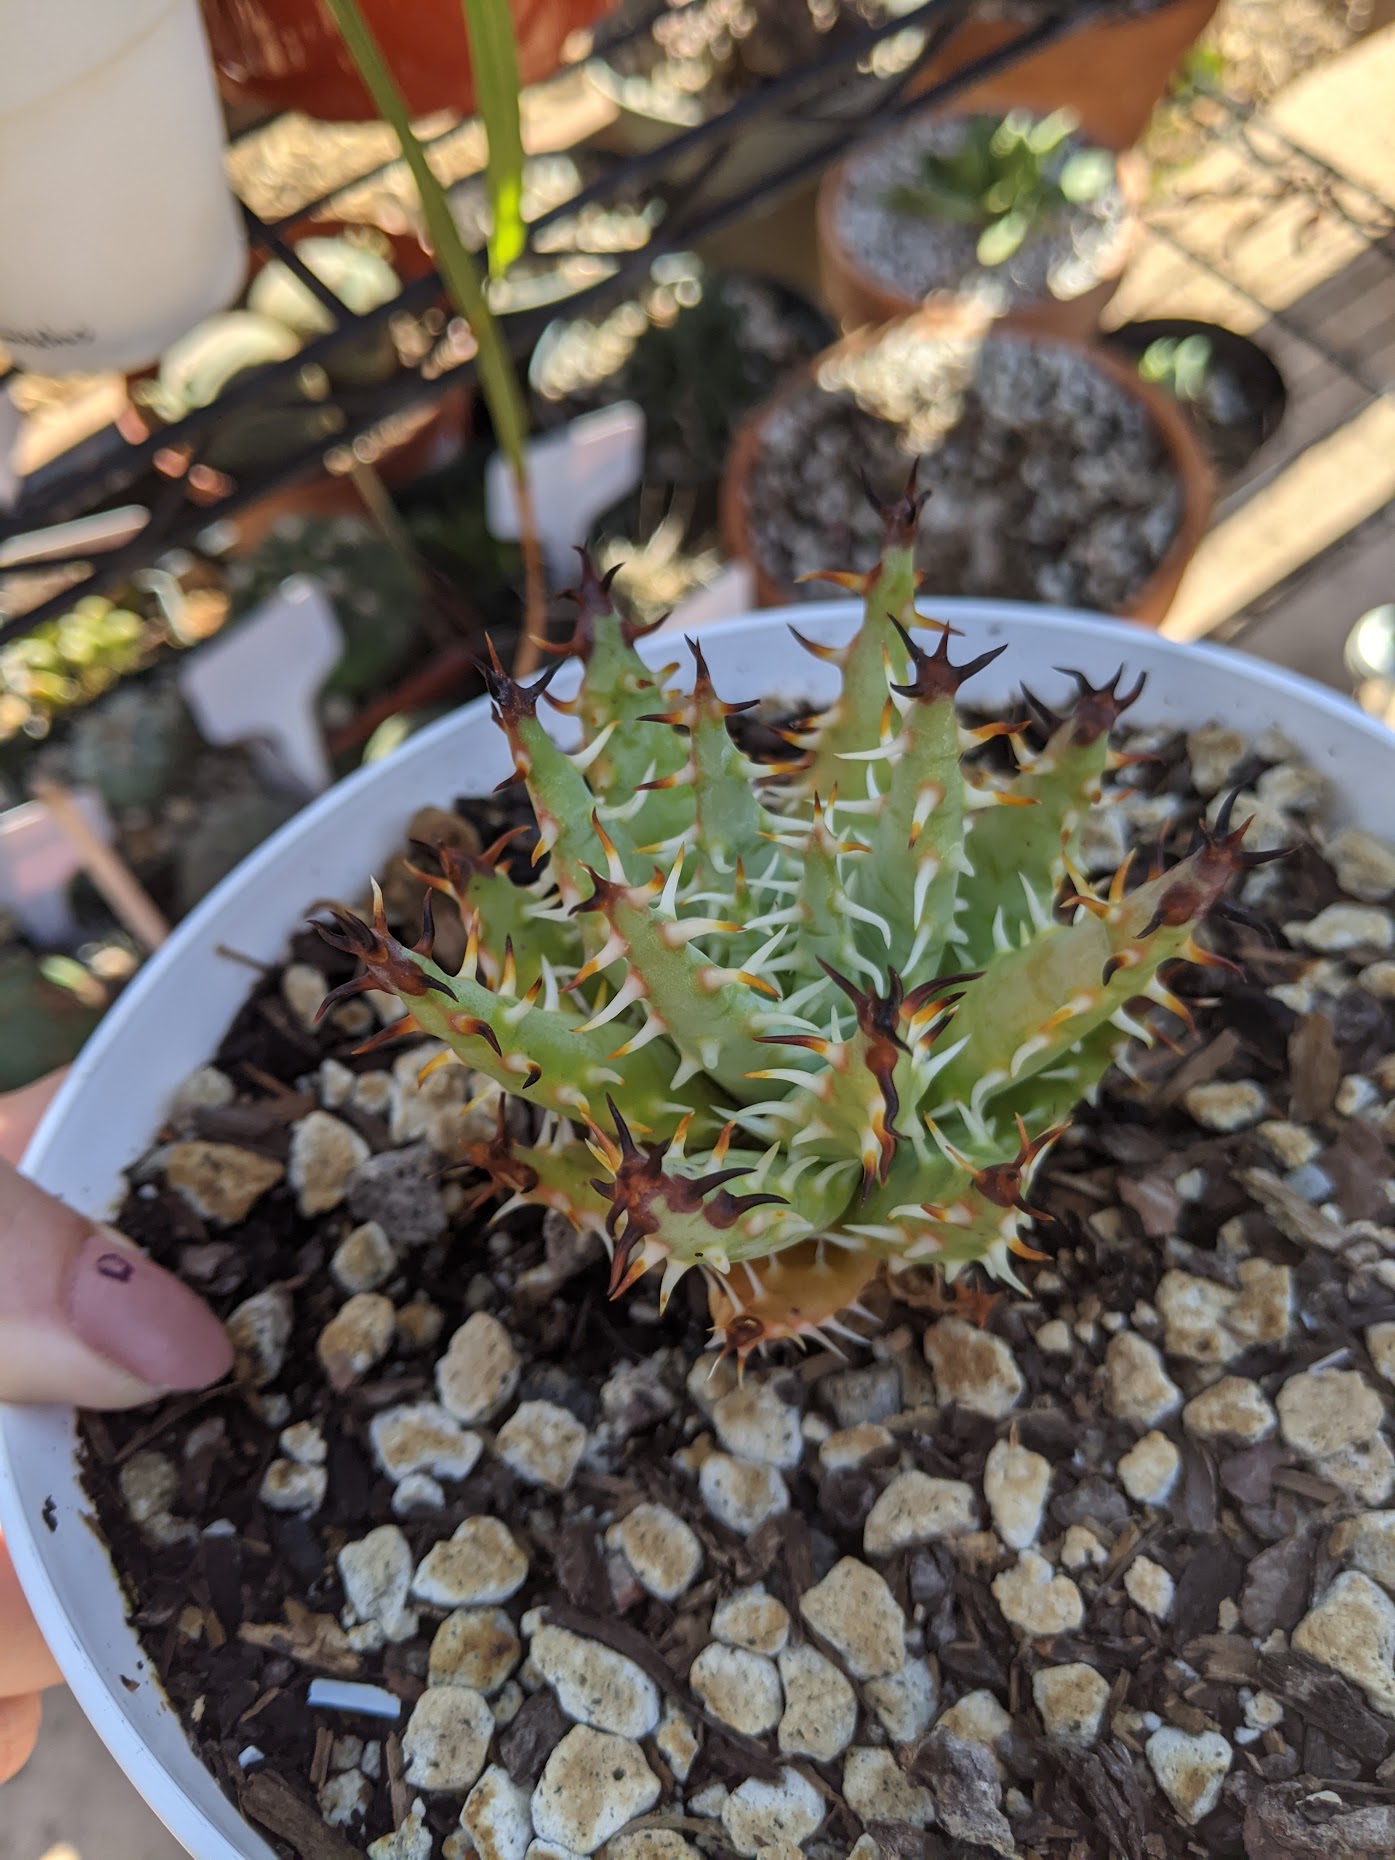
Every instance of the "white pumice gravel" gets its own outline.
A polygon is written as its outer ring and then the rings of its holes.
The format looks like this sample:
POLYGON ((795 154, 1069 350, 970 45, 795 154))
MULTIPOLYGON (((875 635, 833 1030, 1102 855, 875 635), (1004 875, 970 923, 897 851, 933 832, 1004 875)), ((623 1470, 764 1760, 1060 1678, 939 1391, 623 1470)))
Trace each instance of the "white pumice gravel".
POLYGON ((515 1595, 528 1576, 529 1562, 513 1535, 501 1521, 487 1517, 466 1518, 450 1539, 433 1544, 419 1563, 412 1581, 412 1593, 417 1599, 444 1608, 501 1603, 515 1595))
POLYGON ((492 1420, 506 1407, 518 1385, 521 1359, 504 1325, 488 1313, 475 1311, 452 1336, 448 1348, 436 1366, 437 1389, 442 1405, 459 1420, 472 1425, 492 1420))
POLYGON ((587 1430, 568 1410, 548 1401, 523 1401, 497 1433, 494 1447, 499 1458, 526 1483, 561 1492, 568 1486, 581 1461, 587 1442, 587 1430))
POLYGON ((702 1545, 691 1527, 667 1506, 643 1502, 607 1532, 607 1544, 620 1551, 646 1592, 663 1601, 673 1602, 694 1583, 703 1565, 702 1545))
POLYGON ((1026 1385, 1008 1343, 992 1333, 980 1330, 960 1320, 945 1318, 925 1331, 923 1349, 934 1375, 936 1389, 942 1402, 957 1404, 990 1419, 1003 1419, 1020 1400, 1026 1385))
POLYGON ((1006 1440, 999 1440, 990 1451, 984 1469, 984 1488, 996 1532, 1010 1550, 1023 1550, 1034 1544, 1040 1531, 1051 1478, 1051 1464, 1040 1454, 1006 1440))
POLYGON ((468 1478, 479 1460, 484 1445, 479 1435, 468 1431, 438 1403, 418 1402, 385 1409, 373 1417, 368 1429, 376 1460, 388 1477, 398 1482, 423 1472, 439 1480, 459 1481, 468 1478))
POLYGON ((1083 1601, 1078 1587, 1069 1577, 1056 1573, 1046 1559, 1031 1551, 1024 1551, 1013 1568, 996 1576, 991 1585, 993 1595, 1008 1622, 1027 1638, 1071 1632, 1080 1627, 1084 1617, 1083 1601))
POLYGON ((699 1652, 688 1671, 688 1684, 713 1716, 744 1735, 759 1737, 774 1729, 780 1720, 783 1704, 780 1674, 774 1662, 763 1656, 715 1640, 699 1652))
POLYGON ((779 1682, 783 1688, 784 1708, 778 1724, 778 1744, 783 1755, 808 1757, 821 1762, 831 1761, 845 1750, 855 1736, 858 1714, 857 1697, 843 1673, 814 1647, 799 1645, 786 1648, 778 1658, 779 1682))
POLYGON ((898 1474, 881 1493, 870 1510, 864 1528, 863 1546, 867 1556, 884 1557, 911 1547, 961 1535, 978 1528, 978 1505, 972 1488, 962 1481, 938 1479, 914 1469, 898 1474))
POLYGON ((222 1228, 244 1221, 255 1204, 286 1175, 285 1164, 231 1144, 192 1139, 171 1144, 156 1154, 166 1181, 201 1217, 222 1228))
POLYGON ((661 1794, 660 1781, 649 1766, 640 1745, 630 1739, 577 1725, 553 1748, 531 1799, 531 1817, 537 1836, 561 1843, 575 1852, 589 1856, 628 1823, 654 1806, 661 1794))
POLYGON ((469 1790, 481 1774, 495 1726, 488 1704, 476 1691, 461 1687, 428 1688, 418 1700, 401 1738, 406 1780, 412 1786, 428 1792, 459 1793, 469 1790))
POLYGON ((335 1209, 345 1197, 351 1176, 371 1155, 368 1143, 351 1125, 323 1110, 314 1110, 293 1125, 287 1173, 303 1216, 312 1217, 335 1209))
POLYGON ((1041 1667, 1032 1676, 1032 1694, 1048 1737, 1072 1750, 1083 1751, 1093 1745, 1099 1737, 1110 1695, 1110 1682, 1091 1665, 1081 1662, 1070 1662, 1062 1665, 1041 1667))
POLYGON ((800 1611, 807 1624, 836 1650, 849 1672, 859 1679, 872 1679, 898 1672, 906 1659, 905 1619, 884 1579, 866 1563, 846 1556, 817 1584, 800 1598, 800 1611))
POLYGON ((721 1397, 713 1406, 712 1417, 722 1447, 737 1458, 765 1463, 789 1472, 798 1466, 804 1451, 798 1410, 783 1400, 772 1382, 747 1377, 742 1384, 721 1397))
POLYGON ((654 1682, 634 1661, 599 1642, 557 1626, 543 1625, 531 1637, 528 1650, 530 1664, 552 1689, 562 1710, 575 1721, 624 1738, 640 1739, 651 1735, 660 1721, 660 1696, 654 1682))
POLYGON ((788 1489, 779 1471, 768 1464, 740 1460, 726 1454, 713 1452, 705 1459, 699 1472, 699 1487, 708 1511, 721 1525, 747 1538, 771 1518, 789 1510, 788 1489))
POLYGON ((790 1616, 783 1603, 769 1593, 761 1583, 735 1592, 717 1604, 712 1616, 711 1627, 713 1637, 730 1645, 768 1656, 778 1655, 788 1642, 790 1628, 790 1616))
POLYGON ((1214 1730, 1191 1734, 1172 1726, 1165 1726, 1153 1732, 1145 1747, 1147 1761, 1159 1784, 1184 1822, 1192 1826, 1203 1820, 1219 1803, 1222 1787, 1233 1760, 1233 1751, 1224 1736, 1214 1730))

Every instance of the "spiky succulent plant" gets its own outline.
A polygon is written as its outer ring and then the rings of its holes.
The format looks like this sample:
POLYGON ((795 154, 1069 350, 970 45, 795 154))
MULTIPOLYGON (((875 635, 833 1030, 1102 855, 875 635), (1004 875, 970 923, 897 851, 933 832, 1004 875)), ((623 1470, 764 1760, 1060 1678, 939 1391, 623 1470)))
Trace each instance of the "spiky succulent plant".
POLYGON ((955 696, 1002 648, 955 664, 945 626, 932 650, 915 635, 937 627, 916 614, 913 553, 918 507, 913 488, 888 514, 880 566, 866 577, 831 577, 865 593, 865 620, 847 646, 802 645, 841 668, 841 693, 826 712, 790 734, 791 751, 779 765, 748 760, 727 726, 746 705, 721 700, 695 643, 692 691, 678 696, 644 661, 604 582, 585 574, 569 655, 584 664, 578 695, 550 701, 581 724, 582 748, 565 753, 537 714, 557 667, 526 688, 493 667, 490 694, 536 816, 538 847, 525 883, 508 871, 510 834, 479 858, 440 849, 425 884, 457 901, 469 933, 458 975, 433 963, 431 914, 414 949, 391 936, 380 904, 371 922, 341 911, 329 940, 362 959, 363 972, 330 999, 369 985, 400 995, 407 1017, 384 1035, 419 1031, 538 1111, 532 1141, 517 1141, 501 1112, 497 1137, 463 1153, 514 1201, 552 1207, 605 1236, 614 1295, 656 1269, 664 1301, 689 1269, 705 1275, 717 1340, 742 1357, 768 1339, 813 1335, 847 1309, 877 1271, 936 1264, 950 1277, 970 1261, 1012 1281, 1033 1167, 1122 1046, 1139 1034, 1139 997, 1186 1015, 1159 973, 1174 961, 1215 962, 1192 933, 1248 856, 1226 822, 1179 862, 1131 887, 1126 866, 1099 897, 1078 877, 1071 849, 1111 759, 1110 729, 1137 693, 1084 680, 1064 716, 1034 708, 1049 740, 1034 753, 1022 724, 965 729, 955 696), (962 758, 992 736, 1010 736, 1018 771, 1012 781, 962 758))

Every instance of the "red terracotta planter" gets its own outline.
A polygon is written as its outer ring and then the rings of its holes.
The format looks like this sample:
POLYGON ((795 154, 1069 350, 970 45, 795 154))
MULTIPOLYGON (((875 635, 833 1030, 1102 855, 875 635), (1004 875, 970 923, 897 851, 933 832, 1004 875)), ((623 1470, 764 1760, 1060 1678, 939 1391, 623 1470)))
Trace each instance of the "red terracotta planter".
MULTIPOLYGON (((229 102, 261 104, 337 121, 374 119, 378 116, 322 0, 201 0, 205 22, 223 94, 229 102)), ((476 102, 461 0, 362 0, 362 11, 414 116, 442 111, 472 114, 476 102)), ((522 83, 536 83, 556 70, 566 38, 603 15, 614 0, 512 0, 522 83)))
MULTIPOLYGON (((1219 0, 1175 0, 1139 17, 1081 27, 1037 53, 956 94, 951 107, 962 112, 1001 112, 1016 106, 1044 114, 1061 107, 1073 108, 1088 139, 1115 150, 1129 148, 1140 138, 1177 65, 1217 11, 1219 0)), ((968 20, 917 78, 916 90, 924 91, 1021 35, 1021 22, 968 20)))

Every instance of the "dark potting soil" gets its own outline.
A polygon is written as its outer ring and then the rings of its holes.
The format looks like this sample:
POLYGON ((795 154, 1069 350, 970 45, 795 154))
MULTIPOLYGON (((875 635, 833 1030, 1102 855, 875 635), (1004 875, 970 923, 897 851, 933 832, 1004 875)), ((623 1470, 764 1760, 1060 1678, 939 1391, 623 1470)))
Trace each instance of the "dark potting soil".
MULTIPOLYGON (((745 1387, 703 1356, 707 1320, 696 1287, 660 1318, 647 1288, 609 1305, 597 1248, 530 1210, 489 1226, 437 1120, 465 1114, 415 1083, 397 1048, 354 1053, 376 1022, 361 1000, 307 1026, 304 969, 332 987, 350 967, 309 932, 294 941, 287 970, 263 973, 212 1061, 224 1086, 189 1089, 160 1145, 214 1143, 283 1167, 302 1121, 324 1109, 361 1139, 341 1203, 309 1216, 283 1173, 233 1222, 208 1217, 171 1184, 168 1146, 134 1168, 119 1225, 231 1316, 269 1296, 287 1328, 245 1355, 243 1381, 131 1415, 84 1418, 87 1485, 151 1664, 128 1685, 161 1684, 221 1786, 279 1852, 306 1860, 425 1860, 563 1852, 528 1833, 531 1794, 581 1708, 537 1651, 542 1627, 568 1629, 632 1702, 656 1688, 664 1720, 633 1727, 655 1787, 605 1860, 753 1854, 882 1860, 1175 1860, 1194 1854, 1280 1860, 1395 1849, 1395 1672, 1322 1628, 1354 1600, 1366 1608, 1356 1638, 1375 1642, 1395 1607, 1363 1570, 1392 1581, 1390 1395, 1395 1249, 1390 1206, 1395 987, 1385 912, 1347 899, 1317 840, 1321 792, 1282 743, 1235 748, 1149 732, 1134 739, 1158 759, 1130 770, 1124 838, 1148 844, 1165 816, 1181 841, 1202 809, 1193 764, 1255 793, 1259 834, 1296 841, 1295 854, 1247 882, 1251 922, 1216 920, 1209 940, 1242 970, 1191 970, 1179 984, 1196 1020, 1113 1075, 1037 1178, 1044 1265, 1026 1267, 1030 1298, 950 1295, 929 1273, 868 1296, 877 1320, 845 1356, 775 1357, 745 1387), (469 1518, 501 1520, 527 1567, 494 1619, 486 1783, 515 1821, 470 1786, 426 1788, 416 1721, 446 1604, 417 1596, 386 1625, 348 1615, 338 1553, 386 1526, 402 1532, 412 1569, 469 1518), (468 1475, 403 1492, 375 1451, 370 1424, 399 1405, 432 1401, 448 1343, 478 1313, 499 1320, 518 1355, 513 1385, 472 1429, 484 1445, 468 1475), (385 1230, 389 1331, 331 1385, 317 1347, 346 1300, 329 1262, 372 1207, 385 1230), (852 1561, 881 1579, 908 1642, 901 1695, 866 1677, 855 1619, 800 1603, 852 1561), (643 1586, 618 1526, 639 1504, 664 1506, 694 1534, 702 1563, 668 1600, 643 1586), (560 1490, 524 1478, 498 1432, 521 1404, 544 1403, 578 1422, 586 1443, 560 1490), (867 1547, 872 1509, 908 1473, 950 1482, 961 1524, 875 1554, 867 1547), (789 1616, 759 1652, 747 1638, 733 1699, 693 1663, 722 1637, 713 1607, 757 1583, 789 1616), (769 1683, 789 1714, 804 1695, 789 1650, 801 1642, 828 1661, 820 1729, 752 1728, 751 1697, 769 1683), (714 1511, 702 1464, 744 1444, 770 1489, 714 1511), (400 1703, 396 1719, 309 1706, 316 1677, 374 1684, 400 1703), (320 1466, 319 1501, 278 1510, 276 1482, 320 1466), (1367 942, 1305 930, 1336 904, 1367 942), (410 1193, 393 1201, 380 1159, 398 1152, 410 1193), (1069 1684, 1085 1685, 1084 1730, 1059 1703, 1069 1684), (1334 1418, 1313 1367, 1344 1376, 1334 1418)), ((508 800, 460 803, 461 833, 486 840, 511 820, 508 800)), ((387 875, 389 904, 406 925, 421 891, 400 866, 387 875)))

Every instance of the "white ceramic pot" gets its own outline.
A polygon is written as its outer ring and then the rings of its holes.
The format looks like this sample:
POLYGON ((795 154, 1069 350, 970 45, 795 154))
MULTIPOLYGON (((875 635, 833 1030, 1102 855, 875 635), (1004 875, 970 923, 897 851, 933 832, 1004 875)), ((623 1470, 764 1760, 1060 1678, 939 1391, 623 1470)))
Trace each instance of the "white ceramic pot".
MULTIPOLYGON (((272 961, 318 898, 359 894, 368 873, 400 845, 406 821, 419 805, 465 792, 484 794, 510 769, 504 742, 480 700, 422 733, 386 762, 352 777, 305 810, 218 887, 148 964, 86 1047, 30 1148, 25 1168, 40 1184, 96 1217, 112 1211, 123 1171, 147 1146, 177 1085, 211 1054, 248 990, 247 970, 215 953, 219 945, 272 961)), ((171 1832, 199 1860, 271 1860, 270 1848, 237 1815, 191 1748, 142 1659, 104 1549, 82 1520, 86 1506, 75 1463, 73 1415, 53 1409, 0 1411, 0 1524, 35 1616, 78 1700, 127 1774, 171 1832)), ((1048 699, 1064 689, 1057 667, 1076 666, 1098 680, 1123 664, 1150 677, 1131 720, 1193 726, 1219 718, 1256 733, 1277 724, 1332 782, 1346 819, 1388 833, 1395 780, 1395 737, 1347 700, 1281 671, 1224 649, 1182 645, 1096 616, 1003 603, 945 599, 933 611, 963 630, 962 654, 1006 640, 1012 648, 972 687, 975 700, 1002 701, 1023 681, 1048 699)), ((705 638, 717 688, 731 699, 758 693, 815 701, 831 696, 837 674, 791 643, 782 614, 767 612, 715 626, 705 638)), ((834 602, 795 609, 799 628, 819 641, 846 639, 858 616, 854 603, 834 602)), ((686 654, 673 637, 655 636, 643 650, 655 663, 686 654)))
POLYGON ((247 256, 242 220, 225 175, 223 119, 196 0, 0 0, 0 340, 23 367, 52 374, 144 366, 204 317, 232 300, 242 284, 247 256))

